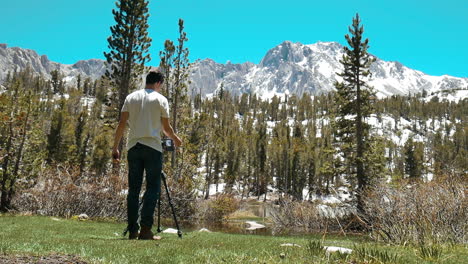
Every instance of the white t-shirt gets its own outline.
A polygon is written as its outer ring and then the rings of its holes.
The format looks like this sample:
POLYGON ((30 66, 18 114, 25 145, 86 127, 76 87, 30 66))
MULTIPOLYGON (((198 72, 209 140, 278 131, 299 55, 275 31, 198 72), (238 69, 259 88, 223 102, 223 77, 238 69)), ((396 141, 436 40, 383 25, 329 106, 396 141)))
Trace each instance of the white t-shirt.
POLYGON ((129 112, 128 124, 130 129, 127 145, 127 149, 129 149, 139 143, 140 143, 162 152, 161 138, 160 135, 162 128, 161 117, 168 118, 169 116, 169 108, 167 99, 159 93, 151 89, 141 89, 129 94, 126 98, 121 111, 124 112, 129 112))

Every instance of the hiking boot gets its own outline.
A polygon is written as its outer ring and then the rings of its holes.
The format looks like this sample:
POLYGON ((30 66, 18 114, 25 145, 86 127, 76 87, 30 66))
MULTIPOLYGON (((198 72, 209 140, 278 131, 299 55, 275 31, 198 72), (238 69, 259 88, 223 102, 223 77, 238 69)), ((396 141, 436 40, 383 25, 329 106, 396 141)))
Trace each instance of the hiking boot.
POLYGON ((143 240, 158 240, 162 238, 158 236, 154 236, 153 232, 151 231, 151 227, 149 227, 142 225, 141 228, 140 233, 138 239, 143 240))
POLYGON ((137 239, 139 236, 139 232, 137 231, 135 232, 129 232, 129 239, 132 240, 137 239))

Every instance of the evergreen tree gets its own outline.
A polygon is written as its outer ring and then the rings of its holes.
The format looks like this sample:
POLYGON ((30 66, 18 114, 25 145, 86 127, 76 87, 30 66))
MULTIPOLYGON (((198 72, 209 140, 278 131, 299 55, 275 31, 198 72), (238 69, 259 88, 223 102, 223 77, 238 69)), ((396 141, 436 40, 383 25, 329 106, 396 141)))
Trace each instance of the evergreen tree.
POLYGON ((406 143, 404 147, 405 151, 405 172, 409 177, 411 179, 420 179, 422 175, 423 163, 423 156, 422 149, 419 144, 415 143, 412 138, 409 138, 406 143))
POLYGON ((171 69, 173 68, 175 47, 173 41, 167 39, 164 43, 164 50, 159 52, 160 58, 160 63, 159 67, 162 73, 164 74, 165 78, 165 84, 162 90, 162 94, 166 96, 166 97, 170 97, 170 96, 172 89, 172 83, 170 79, 171 77, 171 69))
POLYGON ((257 121, 256 129, 257 135, 254 140, 256 141, 255 146, 255 161, 254 165, 255 171, 255 181, 254 190, 259 199, 262 194, 266 194, 267 188, 267 171, 266 167, 267 151, 267 144, 268 140, 267 136, 267 129, 263 114, 262 114, 257 121))
POLYGON ((64 92, 64 84, 62 79, 62 75, 59 70, 60 69, 56 69, 51 71, 51 82, 53 90, 53 93, 58 93, 63 94, 64 92))
POLYGON ((59 109, 56 109, 53 113, 49 132, 47 136, 47 163, 51 163, 54 161, 60 161, 64 158, 62 145, 63 141, 64 114, 63 107, 64 109, 65 101, 62 97, 60 104, 59 109))
POLYGON ((337 127, 337 134, 339 138, 344 157, 350 169, 350 176, 357 179, 357 207, 359 212, 363 212, 363 207, 362 194, 368 185, 369 181, 369 176, 365 170, 364 157, 365 153, 370 149, 369 125, 365 123, 365 119, 372 113, 372 103, 373 93, 372 88, 368 86, 365 80, 370 74, 369 68, 374 60, 367 52, 368 46, 368 39, 363 40, 363 34, 364 30, 358 14, 356 14, 352 24, 349 28, 350 35, 346 34, 345 37, 350 48, 344 47, 344 54, 340 62, 344 67, 344 72, 337 74, 342 77, 344 81, 335 83, 335 87, 337 91, 337 102, 338 110, 336 123, 337 127))
POLYGON ((34 88, 32 84, 33 78, 30 71, 27 69, 24 71, 13 75, 9 81, 5 83, 7 89, 4 93, 0 94, 0 194, 0 211, 7 211, 12 208, 12 199, 17 189, 16 183, 20 178, 27 179, 33 175, 37 165, 36 157, 41 157, 41 150, 34 151, 34 155, 30 155, 31 150, 30 146, 36 147, 37 145, 33 142, 28 142, 29 138, 32 134, 36 135, 37 127, 41 123, 39 119, 36 115, 39 108, 39 93, 34 88))
POLYGON ((81 91, 81 86, 82 78, 80 73, 77 77, 77 89, 81 91))
MULTIPOLYGON (((185 45, 188 39, 184 30, 184 21, 180 18, 178 23, 179 29, 179 35, 176 47, 171 40, 166 40, 164 44, 165 50, 160 52, 160 67, 165 76, 165 83, 166 89, 162 92, 168 99, 171 105, 171 120, 173 129, 183 136, 187 134, 186 128, 190 127, 191 114, 192 112, 187 90, 189 82, 189 69, 190 65, 188 57, 189 51, 185 45)), ((177 153, 172 151, 171 160, 171 167, 174 169, 177 165, 177 153)))
MULTIPOLYGON (((170 98, 172 103, 171 109, 172 113, 171 119, 173 129, 181 132, 181 134, 185 134, 184 128, 186 128, 190 119, 190 113, 191 111, 189 101, 187 96, 187 92, 189 80, 189 69, 190 65, 188 57, 190 51, 185 46, 188 39, 184 30, 184 21, 180 18, 178 23, 179 27, 179 33, 178 44, 175 49, 174 58, 174 68, 173 75, 171 79, 173 81, 172 90, 170 98)), ((172 152, 172 167, 177 166, 176 152, 172 152)))
POLYGON ((150 61, 149 47, 151 46, 151 39, 148 35, 148 18, 149 16, 148 1, 144 0, 117 0, 116 5, 117 9, 112 10, 116 24, 110 28, 112 34, 108 39, 108 44, 109 52, 104 52, 107 62, 110 67, 106 72, 105 76, 111 81, 111 85, 118 89, 118 102, 117 109, 120 110, 129 91, 135 88, 140 81, 140 77, 145 71, 145 63, 150 61))

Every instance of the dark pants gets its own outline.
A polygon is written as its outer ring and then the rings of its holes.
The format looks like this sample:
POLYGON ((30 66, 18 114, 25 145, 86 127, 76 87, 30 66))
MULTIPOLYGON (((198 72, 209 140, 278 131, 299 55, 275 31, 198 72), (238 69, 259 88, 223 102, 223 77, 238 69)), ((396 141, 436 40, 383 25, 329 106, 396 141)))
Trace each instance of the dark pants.
POLYGON ((153 219, 155 207, 160 194, 161 184, 162 158, 162 153, 152 148, 142 144, 138 143, 128 151, 128 160, 129 168, 128 179, 129 189, 127 199, 127 205, 128 227, 130 232, 135 232, 139 230, 138 216, 139 206, 139 197, 142 185, 143 177, 143 172, 146 171, 146 190, 143 199, 143 207, 141 213, 141 225, 151 227, 153 224, 153 219))

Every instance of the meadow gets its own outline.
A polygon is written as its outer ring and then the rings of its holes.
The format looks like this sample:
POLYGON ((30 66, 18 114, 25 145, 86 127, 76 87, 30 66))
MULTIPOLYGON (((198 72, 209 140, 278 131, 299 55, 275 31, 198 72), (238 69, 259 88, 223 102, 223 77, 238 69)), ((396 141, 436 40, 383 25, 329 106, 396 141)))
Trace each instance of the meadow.
POLYGON ((125 239, 121 233, 126 224, 118 222, 90 220, 84 221, 42 216, 0 215, 0 263, 24 263, 26 259, 36 264, 41 257, 50 261, 41 263, 62 263, 59 259, 66 259, 72 263, 406 263, 468 263, 468 251, 465 245, 436 245, 423 248, 411 245, 395 246, 370 241, 366 236, 334 236, 326 235, 273 236, 241 234, 230 234, 214 232, 185 231, 182 239, 173 234, 161 233, 162 239, 157 241, 142 241, 125 239), (326 253, 322 246, 333 246, 353 249, 352 254, 326 253))

